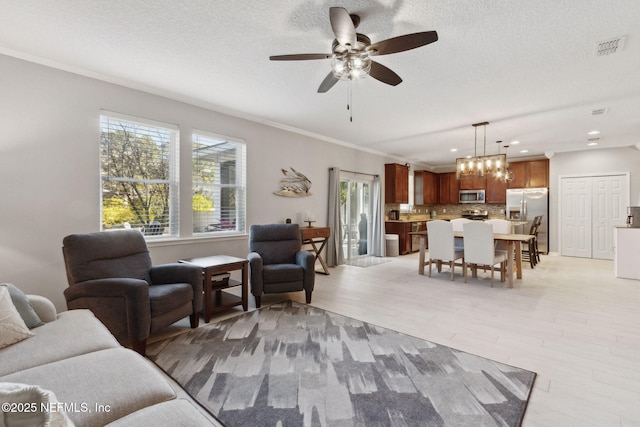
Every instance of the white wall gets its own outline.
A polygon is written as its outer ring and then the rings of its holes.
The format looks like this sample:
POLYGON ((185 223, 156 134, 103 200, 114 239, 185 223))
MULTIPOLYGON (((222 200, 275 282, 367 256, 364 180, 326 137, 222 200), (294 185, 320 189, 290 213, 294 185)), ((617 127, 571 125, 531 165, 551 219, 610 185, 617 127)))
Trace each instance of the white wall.
MULTIPOLYGON (((328 168, 335 165, 343 169, 384 176, 384 163, 391 159, 338 145, 143 92, 0 55, 0 219, 0 282, 13 282, 27 292, 42 294, 52 299, 59 310, 65 309, 63 291, 67 286, 61 249, 63 237, 68 234, 98 231, 100 226, 99 201, 99 114, 102 109, 179 125, 184 147, 190 146, 190 131, 194 128, 243 139, 247 142, 247 203, 248 207, 247 224, 281 222, 290 217, 295 221, 299 212, 307 210, 314 212, 318 225, 327 224, 328 168), (312 181, 312 196, 303 198, 287 198, 274 195, 282 176, 280 169, 291 167, 303 173, 312 181)), ((154 264, 172 262, 180 258, 224 253, 244 257, 247 252, 247 236, 228 240, 187 241, 164 245, 149 245, 154 264)), ((182 148, 181 168, 188 167, 190 161, 188 148, 182 148)), ((186 184, 180 191, 191 191, 186 184)))
POLYGON ((630 197, 631 205, 640 206, 640 151, 634 147, 621 147, 623 148, 597 149, 578 152, 557 153, 550 160, 550 252, 559 252, 559 229, 559 182, 559 176, 574 175, 585 175, 621 172, 630 172, 630 197))

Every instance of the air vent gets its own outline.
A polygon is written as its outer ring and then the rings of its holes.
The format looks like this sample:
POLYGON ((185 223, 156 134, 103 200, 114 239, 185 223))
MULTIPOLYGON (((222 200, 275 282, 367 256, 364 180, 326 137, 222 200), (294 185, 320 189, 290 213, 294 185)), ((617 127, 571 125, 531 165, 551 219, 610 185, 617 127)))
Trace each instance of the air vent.
POLYGON ((623 36, 603 41, 596 43, 594 55, 598 57, 605 56, 609 56, 621 52, 623 48, 626 37, 627 36, 623 36))
POLYGON ((608 108, 598 108, 600 109, 595 109, 591 111, 591 115, 593 116, 602 115, 606 114, 608 112, 608 108))

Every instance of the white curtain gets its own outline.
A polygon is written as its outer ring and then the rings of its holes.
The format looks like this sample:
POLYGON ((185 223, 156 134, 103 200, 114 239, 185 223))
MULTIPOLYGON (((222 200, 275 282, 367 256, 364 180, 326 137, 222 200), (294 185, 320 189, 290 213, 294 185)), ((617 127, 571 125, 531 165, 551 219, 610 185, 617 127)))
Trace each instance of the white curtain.
POLYGON ((385 256, 386 247, 385 236, 385 229, 383 212, 381 191, 381 182, 380 178, 377 174, 374 178, 373 187, 372 208, 373 212, 372 219, 372 224, 371 237, 372 245, 371 250, 373 255, 377 257, 385 256))
POLYGON ((340 208, 340 169, 336 167, 329 168, 329 196, 328 204, 329 208, 328 215, 328 224, 332 231, 332 234, 327 245, 327 264, 333 267, 344 264, 344 257, 342 245, 342 232, 340 208))

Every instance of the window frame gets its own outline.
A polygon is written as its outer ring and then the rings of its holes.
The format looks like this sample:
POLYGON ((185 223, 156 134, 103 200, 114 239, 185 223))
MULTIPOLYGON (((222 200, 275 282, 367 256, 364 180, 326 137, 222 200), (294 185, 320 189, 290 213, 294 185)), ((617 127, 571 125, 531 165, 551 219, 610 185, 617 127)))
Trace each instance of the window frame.
MULTIPOLYGON (((212 132, 200 129, 193 129, 191 135, 191 164, 192 168, 191 175, 191 196, 189 200, 191 207, 193 204, 193 199, 196 192, 196 185, 200 185, 213 189, 234 189, 236 203, 235 210, 234 227, 230 229, 213 229, 201 231, 196 231, 196 224, 192 223, 191 232, 191 236, 195 238, 212 237, 212 238, 237 235, 246 235, 247 176, 246 171, 246 142, 242 139, 212 132), (199 136, 206 140, 214 140, 224 143, 235 144, 235 150, 234 163, 235 173, 234 184, 212 183, 199 183, 196 179, 196 173, 195 169, 196 159, 194 156, 195 145, 199 136)), ((219 169, 214 173, 219 174, 219 169)), ((216 197, 221 197, 219 193, 216 197)), ((221 215, 222 211, 217 214, 221 215)))
POLYGON ((101 110, 99 118, 99 153, 100 195, 100 231, 111 231, 104 228, 104 201, 105 189, 104 185, 105 181, 118 182, 143 182, 149 184, 163 184, 168 186, 168 233, 157 235, 145 235, 145 239, 152 240, 178 238, 180 222, 180 196, 179 192, 180 176, 180 129, 178 125, 174 124, 105 110, 101 110), (102 138, 103 130, 103 124, 104 120, 125 123, 129 125, 153 128, 169 132, 169 140, 167 153, 168 173, 167 179, 146 179, 123 177, 110 178, 103 173, 103 158, 102 154, 103 146, 102 138))

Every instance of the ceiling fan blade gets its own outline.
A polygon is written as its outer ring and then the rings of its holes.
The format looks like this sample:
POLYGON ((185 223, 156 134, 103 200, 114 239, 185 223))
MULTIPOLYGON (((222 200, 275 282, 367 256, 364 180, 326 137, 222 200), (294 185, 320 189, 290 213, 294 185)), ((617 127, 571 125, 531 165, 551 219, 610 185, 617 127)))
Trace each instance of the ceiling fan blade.
POLYGON ((337 41, 343 46, 349 45, 354 47, 356 43, 356 31, 352 20, 346 9, 339 7, 330 7, 330 22, 337 41))
POLYGON ((332 71, 325 78, 319 87, 317 92, 320 93, 324 93, 331 89, 339 80, 340 79, 336 78, 332 71))
POLYGON ((405 51, 420 47, 434 42, 438 40, 438 36, 436 31, 430 31, 426 32, 423 32, 408 34, 384 40, 373 44, 368 47, 367 50, 371 55, 383 55, 396 53, 405 51))
POLYGON ((307 60, 328 59, 333 56, 329 54, 291 54, 289 55, 277 55, 268 57, 270 60, 279 61, 307 60))
POLYGON ((392 86, 396 86, 402 82, 402 78, 393 71, 385 66, 375 61, 371 61, 371 68, 369 74, 372 77, 384 83, 388 84, 392 86))

